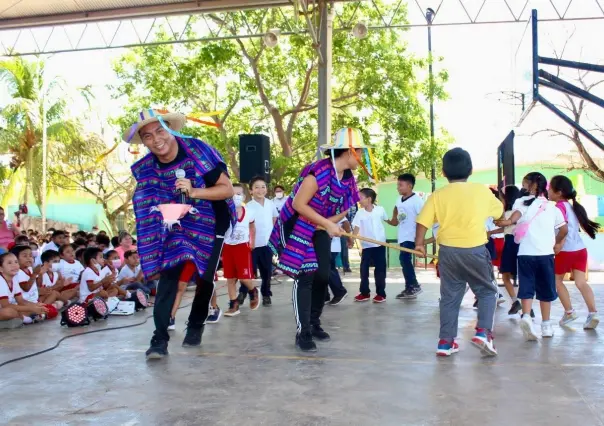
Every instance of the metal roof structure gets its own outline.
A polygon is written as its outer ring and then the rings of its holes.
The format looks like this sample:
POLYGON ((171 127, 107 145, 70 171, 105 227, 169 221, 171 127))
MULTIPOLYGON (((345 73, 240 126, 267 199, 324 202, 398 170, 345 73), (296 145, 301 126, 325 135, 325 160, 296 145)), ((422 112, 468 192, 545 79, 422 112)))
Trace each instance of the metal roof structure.
MULTIPOLYGON (((321 0, 71 0, 4 0, 9 6, 0 6, 0 55, 15 56, 117 48, 171 43, 198 42, 235 38, 263 37, 269 28, 247 26, 241 27, 236 35, 227 33, 209 17, 216 14, 224 21, 237 16, 245 21, 243 9, 271 9, 294 5, 302 13, 304 8, 313 9, 321 0), (155 35, 162 28, 169 28, 170 37, 158 39, 155 35)), ((604 0, 458 0, 382 0, 390 5, 387 10, 374 0, 334 0, 334 31, 349 31, 355 23, 355 16, 351 19, 343 17, 341 3, 348 2, 358 9, 361 4, 374 10, 373 19, 365 23, 370 30, 421 27, 426 26, 425 11, 429 6, 437 12, 432 26, 487 25, 527 22, 531 8, 539 9, 542 22, 604 19, 604 0)), ((282 35, 309 32, 308 23, 303 18, 287 20, 287 27, 280 29, 282 35)))

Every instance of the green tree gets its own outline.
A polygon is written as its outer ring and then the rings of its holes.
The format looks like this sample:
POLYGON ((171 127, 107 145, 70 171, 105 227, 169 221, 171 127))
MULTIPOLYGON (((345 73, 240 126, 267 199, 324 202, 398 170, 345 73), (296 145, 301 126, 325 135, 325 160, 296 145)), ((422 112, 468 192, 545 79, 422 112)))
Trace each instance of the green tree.
POLYGON ((126 222, 130 224, 132 214, 131 201, 135 186, 134 180, 128 167, 120 162, 116 149, 108 149, 104 141, 98 135, 79 132, 75 135, 67 135, 57 139, 49 151, 49 177, 56 188, 83 192, 93 197, 102 207, 114 234, 118 232, 117 220, 119 215, 126 214, 126 222))
MULTIPOLYGON (((213 14, 208 18, 234 36, 231 40, 132 49, 113 65, 121 81, 115 96, 127 96, 132 109, 116 121, 126 129, 135 119, 134 112, 148 106, 161 106, 182 112, 220 110, 224 112, 212 118, 219 128, 187 129, 214 145, 225 154, 231 171, 238 177, 237 134, 264 131, 272 136, 273 176, 280 184, 291 184, 304 164, 317 154, 318 57, 307 34, 295 34, 283 39, 277 47, 269 49, 258 39, 237 38, 240 28, 286 28, 285 16, 294 12, 289 8, 268 11, 247 11, 236 14, 213 14)), ((432 90, 416 77, 416 70, 427 67, 428 60, 414 57, 408 52, 403 30, 370 31, 367 38, 359 41, 346 32, 335 32, 333 41, 334 81, 332 86, 334 131, 339 127, 350 126, 359 127, 374 145, 380 179, 402 170, 421 172, 441 150, 442 142, 433 151, 430 146, 427 116, 422 100, 427 95, 443 100, 446 96, 442 86, 448 77, 446 72, 437 73, 432 90)), ((344 4, 342 19, 378 19, 376 10, 366 5, 344 4)), ((401 8, 396 16, 402 24, 406 14, 401 8)), ((383 14, 392 12, 379 2, 383 14)))
POLYGON ((0 118, 3 124, 0 128, 0 152, 11 154, 11 165, 12 173, 5 194, 9 194, 17 183, 24 180, 23 202, 28 202, 31 193, 36 204, 41 207, 42 191, 42 140, 44 111, 46 111, 47 140, 53 140, 61 135, 75 130, 75 123, 65 119, 66 100, 62 83, 59 79, 45 80, 44 61, 31 61, 21 58, 14 59, 0 61, 0 81, 6 86, 11 97, 0 113, 0 118))

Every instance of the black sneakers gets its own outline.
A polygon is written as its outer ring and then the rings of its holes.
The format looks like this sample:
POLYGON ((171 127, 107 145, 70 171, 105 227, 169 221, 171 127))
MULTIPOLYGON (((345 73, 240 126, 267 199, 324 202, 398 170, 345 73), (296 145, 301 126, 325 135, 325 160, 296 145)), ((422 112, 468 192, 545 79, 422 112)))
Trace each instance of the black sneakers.
POLYGON ((269 296, 263 296, 262 303, 263 306, 271 306, 272 304, 271 297, 269 296))
POLYGON ((195 347, 201 345, 202 336, 204 329, 204 325, 200 328, 196 328, 188 327, 186 330, 186 334, 182 344, 183 347, 195 347))
POLYGON ((330 335, 322 329, 322 327, 315 325, 316 326, 311 326, 311 331, 312 337, 316 338, 317 340, 324 341, 329 341, 330 339, 330 335))
POLYGON ((404 290, 396 296, 396 299, 416 299, 422 292, 423 294, 423 290, 418 286, 419 287, 415 287, 408 289, 404 290))
POLYGON ((317 347, 310 332, 303 332, 303 333, 297 334, 295 342, 297 347, 302 351, 307 352, 317 352, 317 347))
POLYGON ((146 352, 146 360, 152 360, 161 359, 168 355, 167 346, 168 348, 168 342, 164 341, 156 341, 152 338, 150 348, 146 352))
POLYGON ((329 303, 330 306, 336 306, 342 302, 342 300, 346 298, 347 294, 347 292, 340 296, 334 296, 330 302, 329 303))
POLYGON ((520 312, 522 308, 521 304, 519 300, 516 300, 512 305, 509 311, 508 310, 508 315, 515 315, 519 312, 520 312))

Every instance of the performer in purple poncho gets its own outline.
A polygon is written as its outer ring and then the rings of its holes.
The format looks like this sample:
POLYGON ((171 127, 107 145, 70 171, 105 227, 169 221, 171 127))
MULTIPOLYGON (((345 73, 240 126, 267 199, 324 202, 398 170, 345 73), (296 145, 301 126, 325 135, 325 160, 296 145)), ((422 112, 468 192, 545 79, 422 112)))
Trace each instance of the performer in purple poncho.
POLYGON ((136 217, 138 248, 142 269, 146 279, 160 278, 154 308, 155 329, 150 346, 146 353, 147 359, 160 359, 168 354, 167 348, 169 339, 168 330, 172 308, 178 289, 178 282, 195 280, 197 285, 183 346, 199 346, 214 289, 214 278, 221 252, 225 233, 236 220, 235 207, 232 201, 233 190, 224 161, 215 149, 201 141, 179 133, 186 121, 185 115, 174 113, 161 113, 156 110, 148 109, 139 114, 139 119, 122 137, 129 143, 143 143, 151 151, 131 167, 137 183, 133 199, 134 212, 136 217))
POLYGON ((330 339, 329 334, 323 330, 320 323, 330 271, 330 237, 339 237, 342 231, 337 224, 359 200, 357 185, 352 173, 361 163, 361 158, 364 154, 369 168, 371 155, 358 130, 347 128, 337 132, 332 143, 321 148, 330 156, 310 164, 303 169, 291 194, 282 208, 270 238, 269 245, 274 254, 279 256, 278 268, 294 278, 293 295, 293 306, 297 325, 296 344, 302 351, 317 351, 314 339, 325 341, 330 339))

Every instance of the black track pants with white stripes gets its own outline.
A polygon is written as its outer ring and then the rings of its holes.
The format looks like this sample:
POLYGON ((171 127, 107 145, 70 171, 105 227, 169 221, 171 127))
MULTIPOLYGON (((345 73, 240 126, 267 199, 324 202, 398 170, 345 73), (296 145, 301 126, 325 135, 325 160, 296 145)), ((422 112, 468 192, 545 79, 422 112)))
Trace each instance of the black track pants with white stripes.
POLYGON ((310 274, 300 274, 294 282, 293 291, 293 305, 297 328, 298 333, 305 332, 310 332, 311 325, 320 325, 320 319, 325 301, 325 295, 329 280, 331 248, 331 240, 327 232, 323 231, 316 231, 313 236, 313 243, 318 263, 318 270, 310 274))

